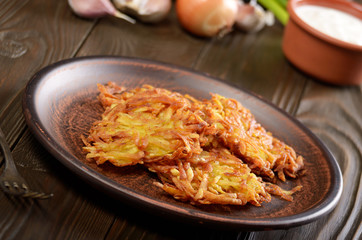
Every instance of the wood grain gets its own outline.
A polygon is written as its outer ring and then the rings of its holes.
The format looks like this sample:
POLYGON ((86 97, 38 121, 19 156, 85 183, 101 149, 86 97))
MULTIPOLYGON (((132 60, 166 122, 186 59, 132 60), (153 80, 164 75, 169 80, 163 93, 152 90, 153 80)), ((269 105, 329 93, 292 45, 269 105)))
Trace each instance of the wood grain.
POLYGON ((0 2, 0 63, 1 67, 0 86, 0 114, 12 100, 15 95, 22 89, 30 78, 34 74, 41 68, 58 60, 74 56, 77 50, 84 40, 94 24, 94 21, 77 21, 77 17, 70 11, 66 1, 48 1, 44 0, 28 1, 20 1, 4 0, 0 2), (65 34, 68 32, 73 32, 73 34, 65 34))
POLYGON ((252 34, 247 34, 239 31, 235 31, 231 34, 222 39, 214 39, 208 43, 201 53, 195 65, 195 69, 208 73, 238 87, 245 88, 262 96, 290 113, 294 113, 298 105, 305 83, 305 78, 288 63, 283 54, 281 49, 282 29, 280 25, 264 29, 260 32, 252 34))
POLYGON ((139 23, 133 25, 122 20, 109 17, 104 18, 97 24, 87 40, 80 50, 77 56, 100 55, 112 55, 132 57, 154 60, 178 65, 182 66, 191 67, 203 46, 207 43, 206 39, 196 38, 186 33, 179 27, 175 11, 172 11, 168 18, 156 25, 139 23))
POLYGON ((362 86, 343 88, 330 86, 313 81, 308 84, 296 115, 298 119, 315 133, 319 137, 332 153, 340 165, 344 179, 343 191, 342 196, 337 207, 329 216, 308 225, 285 231, 276 231, 264 233, 254 233, 250 239, 295 239, 299 238, 312 239, 361 239, 362 201, 361 197, 362 187, 361 183, 362 179, 361 175, 362 163, 361 165, 362 153, 362 115, 360 102, 362 102, 362 86))
MULTIPOLYGON (((0 114, 0 126, 4 133, 7 137, 7 141, 11 148, 15 145, 18 138, 22 133, 26 127, 24 117, 22 111, 22 98, 23 92, 21 91, 18 95, 14 96, 14 98, 9 107, 4 110, 2 114, 0 114)), ((0 158, 2 157, 1 155, 0 158)))
MULTIPOLYGON (((99 196, 99 193, 77 178, 61 165, 35 141, 27 130, 12 153, 17 161, 17 167, 20 172, 27 180, 30 186, 46 192, 54 192, 55 196, 49 200, 36 202, 29 201, 29 208, 18 210, 19 207, 12 205, 12 201, 8 200, 7 202, 5 198, 1 199, 2 204, 7 203, 7 210, 12 213, 8 218, 1 218, 0 223, 0 229, 4 229, 4 239, 13 235, 17 239, 29 239, 29 235, 34 239, 99 239, 103 238, 113 220, 112 213, 105 211, 92 201, 84 199, 84 192, 89 195, 85 198, 91 199, 95 196, 99 196), (16 223, 8 226, 9 221, 16 223), (34 229, 41 229, 41 231, 34 232, 34 229)), ((12 200, 18 203, 18 199, 12 200)))
POLYGON ((247 34, 235 31, 221 39, 207 39, 195 37, 182 30, 178 24, 175 11, 163 22, 157 25, 151 25, 139 23, 133 25, 118 19, 107 17, 97 20, 89 20, 76 17, 67 6, 67 1, 45 0, 1 0, 0 8, 0 124, 12 149, 19 170, 32 187, 56 194, 51 200, 35 202, 10 198, 0 193, 0 239, 180 239, 362 239, 361 210, 362 180, 361 176, 362 142, 362 113, 360 105, 362 101, 362 86, 345 88, 325 85, 304 74, 288 63, 281 50, 283 28, 279 23, 256 34, 247 34), (262 96, 296 117, 319 137, 334 155, 341 167, 344 179, 344 190, 340 203, 331 214, 320 220, 300 227, 286 230, 247 233, 190 226, 145 213, 101 194, 62 165, 40 145, 26 126, 21 107, 22 92, 26 83, 40 68, 59 60, 76 56, 101 55, 118 55, 156 60, 190 68, 209 74, 235 86, 244 88, 262 96))

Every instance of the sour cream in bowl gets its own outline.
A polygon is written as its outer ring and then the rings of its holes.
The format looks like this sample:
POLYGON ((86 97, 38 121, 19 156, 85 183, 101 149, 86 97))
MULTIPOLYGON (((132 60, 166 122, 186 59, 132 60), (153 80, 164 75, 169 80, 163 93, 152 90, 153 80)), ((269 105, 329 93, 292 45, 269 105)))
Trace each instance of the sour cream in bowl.
POLYGON ((307 5, 296 8, 296 12, 299 17, 306 23, 317 30, 323 33, 342 41, 348 42, 352 44, 362 45, 362 20, 352 15, 339 10, 333 8, 313 5, 307 5))
POLYGON ((338 85, 358 85, 362 83, 362 5, 354 2, 343 0, 290 0, 288 4, 288 10, 290 18, 284 30, 283 43, 283 51, 287 59, 294 65, 304 72, 320 80, 338 85))

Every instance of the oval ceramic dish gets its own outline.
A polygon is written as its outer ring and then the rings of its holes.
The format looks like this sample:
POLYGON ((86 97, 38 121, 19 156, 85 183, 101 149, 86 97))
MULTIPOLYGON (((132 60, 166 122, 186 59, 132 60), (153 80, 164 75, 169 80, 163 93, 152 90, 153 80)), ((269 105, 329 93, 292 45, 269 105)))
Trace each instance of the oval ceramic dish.
POLYGON ((28 83, 23 100, 23 110, 27 123, 39 141, 63 164, 93 186, 119 200, 159 215, 196 224, 207 224, 220 227, 235 228, 242 230, 258 230, 293 227, 311 222, 328 213, 336 206, 342 191, 342 176, 336 161, 316 136, 295 119, 266 101, 246 91, 234 88, 206 75, 171 65, 138 59, 102 56, 104 57, 86 57, 61 61, 45 68, 36 74, 28 83), (209 92, 217 93, 237 100, 250 109, 260 123, 277 137, 284 141, 305 157, 306 175, 296 180, 290 180, 280 185, 287 190, 298 185, 303 185, 303 190, 295 194, 293 203, 273 197, 271 203, 265 203, 260 207, 250 205, 242 206, 218 206, 214 205, 196 206, 175 200, 153 184, 158 177, 141 166, 118 168, 109 165, 97 166, 86 161, 80 134, 86 135, 93 121, 100 118, 102 109, 97 99, 97 83, 106 83, 111 80, 123 86, 132 87, 148 84, 190 94, 197 98, 209 98, 209 92))

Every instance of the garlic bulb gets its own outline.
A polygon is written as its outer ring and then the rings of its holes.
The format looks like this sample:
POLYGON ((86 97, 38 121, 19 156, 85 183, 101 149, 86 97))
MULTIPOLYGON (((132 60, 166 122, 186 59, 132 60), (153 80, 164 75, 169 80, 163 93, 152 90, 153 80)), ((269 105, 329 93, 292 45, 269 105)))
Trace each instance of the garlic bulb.
POLYGON ((118 11, 109 0, 68 0, 68 3, 71 8, 75 14, 81 17, 90 18, 95 18, 102 17, 108 15, 114 16, 125 20, 132 23, 135 23, 135 20, 124 14, 118 11))
POLYGON ((150 23, 154 23, 159 22, 166 18, 170 11, 171 10, 172 2, 171 0, 113 0, 115 7, 121 11, 135 17, 136 18, 143 22, 150 23))
POLYGON ((261 6, 256 3, 256 1, 251 1, 251 2, 247 4, 240 2, 239 1, 238 8, 238 12, 235 24, 238 29, 248 32, 256 32, 261 30, 266 25, 270 26, 274 24, 274 17, 272 13, 264 10, 261 6))

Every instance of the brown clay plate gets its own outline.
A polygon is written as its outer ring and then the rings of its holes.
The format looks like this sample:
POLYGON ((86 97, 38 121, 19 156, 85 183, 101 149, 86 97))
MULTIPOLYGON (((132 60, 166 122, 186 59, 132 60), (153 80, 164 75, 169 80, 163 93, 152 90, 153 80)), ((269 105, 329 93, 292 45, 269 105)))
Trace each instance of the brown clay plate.
POLYGON ((45 68, 33 76, 27 85, 23 101, 23 109, 27 123, 40 142, 62 163, 93 186, 122 201, 130 203, 147 211, 174 219, 200 224, 215 226, 236 228, 240 230, 257 230, 287 228, 311 222, 328 213, 336 206, 342 191, 342 178, 340 170, 335 160, 318 138, 299 122, 267 101, 244 90, 235 88, 209 76, 176 66, 138 59, 104 56, 86 57, 61 61, 45 68), (264 203, 260 208, 251 205, 241 206, 197 206, 177 201, 155 186, 153 182, 158 181, 157 176, 140 166, 116 168, 106 164, 99 167, 86 161, 82 149, 81 134, 87 135, 92 122, 100 118, 102 109, 96 98, 97 94, 97 83, 106 83, 111 80, 121 85, 132 87, 148 84, 190 94, 197 98, 209 98, 209 92, 214 92, 237 100, 252 111, 258 121, 268 130, 291 146, 306 159, 306 175, 296 180, 290 180, 280 185, 284 188, 289 189, 297 185, 303 185, 303 190, 294 195, 294 202, 288 202, 273 196, 271 203, 264 203))

